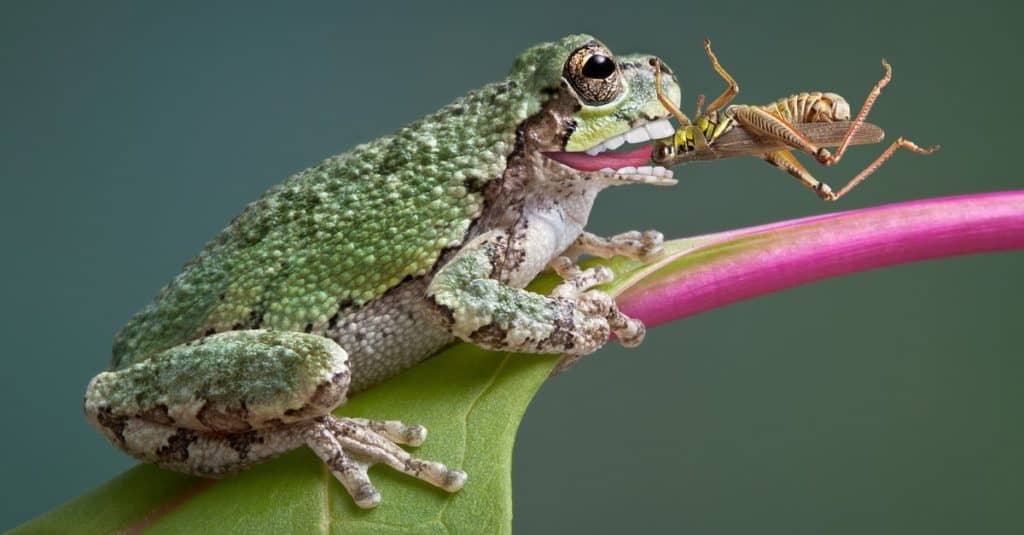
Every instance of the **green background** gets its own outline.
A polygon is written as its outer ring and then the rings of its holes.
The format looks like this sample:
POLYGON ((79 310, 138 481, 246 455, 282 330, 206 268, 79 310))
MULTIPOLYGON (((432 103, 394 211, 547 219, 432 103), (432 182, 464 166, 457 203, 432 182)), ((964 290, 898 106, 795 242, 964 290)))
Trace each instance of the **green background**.
MULTIPOLYGON (((802 90, 834 90, 856 106, 882 72, 878 59, 890 59, 895 77, 870 116, 890 134, 945 146, 930 158, 900 154, 838 206, 822 204, 790 178, 753 159, 678 168, 681 184, 672 190, 637 187, 608 191, 598 202, 589 228, 601 234, 653 227, 675 237, 915 198, 1020 188, 1021 8, 988 3, 800 2, 644 4, 622 0, 555 7, 548 2, 443 7, 433 5, 312 3, 267 7, 253 3, 5 2, 0 9, 0 336, 3 343, 0 529, 12 527, 115 475, 132 464, 83 421, 80 405, 86 382, 107 363, 112 333, 247 202, 288 174, 428 113, 469 89, 502 77, 518 53, 531 44, 586 30, 615 50, 657 53, 681 76, 687 111, 698 91, 714 95, 723 87, 703 56, 701 38, 712 37, 718 56, 743 87, 739 102, 762 103, 802 90)), ((542 388, 521 426, 515 457, 515 527, 518 532, 666 530, 700 533, 1004 533, 1024 531, 1024 444, 1021 331, 1024 254, 1006 253, 898 267, 831 280, 729 307, 653 330, 639 350, 608 347, 542 388)), ((853 149, 838 167, 810 170, 838 187, 882 148, 853 149)))

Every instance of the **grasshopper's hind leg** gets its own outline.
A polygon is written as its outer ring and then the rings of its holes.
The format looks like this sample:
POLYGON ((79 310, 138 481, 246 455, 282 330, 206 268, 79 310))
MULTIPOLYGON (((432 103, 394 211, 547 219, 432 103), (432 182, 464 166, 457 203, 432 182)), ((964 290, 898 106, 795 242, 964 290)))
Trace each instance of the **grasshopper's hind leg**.
POLYGON ((782 117, 759 106, 745 105, 730 106, 728 113, 743 127, 756 136, 775 140, 783 143, 788 146, 814 156, 818 159, 819 154, 829 154, 827 150, 817 145, 801 133, 788 121, 782 117))
MULTIPOLYGON (((826 150, 822 149, 815 156, 823 165, 833 165, 841 159, 856 133, 865 121, 869 112, 882 90, 891 80, 892 70, 890 64, 883 58, 882 63, 886 73, 873 87, 866 98, 858 114, 833 155, 826 150)), ((930 154, 939 148, 938 144, 927 148, 922 148, 910 141, 901 137, 893 144, 837 194, 836 198, 840 197, 873 172, 899 148, 905 148, 919 154, 930 154)))
POLYGON ((789 150, 784 151, 778 151, 762 154, 760 157, 768 163, 786 172, 798 180, 807 187, 812 190, 823 200, 833 201, 837 199, 838 195, 834 194, 830 186, 817 180, 795 157, 789 150))
MULTIPOLYGON (((730 114, 745 128, 759 136, 778 140, 793 148, 812 155, 824 165, 830 165, 839 159, 833 158, 827 149, 818 146, 799 132, 789 122, 775 114, 756 106, 732 106, 730 114)), ((851 190, 876 170, 900 148, 905 148, 919 154, 929 154, 940 148, 936 146, 922 148, 910 141, 900 137, 874 161, 845 185, 838 193, 834 193, 829 186, 816 180, 795 158, 790 151, 779 151, 765 154, 760 157, 772 165, 782 169, 815 191, 822 200, 836 201, 851 190)), ((858 124, 855 120, 843 141, 847 142, 856 131, 858 124)), ((870 103, 874 99, 870 99, 865 108, 858 117, 858 121, 862 122, 870 103)))
POLYGON ((854 177, 842 188, 838 192, 834 192, 828 184, 818 181, 795 157, 790 151, 778 151, 764 154, 760 157, 770 164, 779 168, 786 172, 814 191, 822 200, 835 201, 842 197, 864 180, 877 169, 900 148, 905 148, 919 154, 929 154, 935 151, 938 147, 921 148, 912 142, 903 138, 899 138, 885 151, 869 165, 854 177))
POLYGON ((868 114, 882 90, 891 80, 892 70, 890 64, 883 58, 882 63, 885 73, 881 79, 873 86, 849 129, 840 143, 834 155, 826 151, 820 153, 815 155, 822 164, 827 165, 831 165, 837 163, 842 157, 849 145, 852 139, 857 131, 865 121, 868 114))
POLYGON ((870 164, 853 178, 830 199, 826 200, 836 200, 843 196, 864 180, 876 170, 900 148, 905 148, 915 153, 924 155, 931 154, 940 148, 937 144, 926 148, 920 147, 913 142, 902 137, 900 137, 870 164))

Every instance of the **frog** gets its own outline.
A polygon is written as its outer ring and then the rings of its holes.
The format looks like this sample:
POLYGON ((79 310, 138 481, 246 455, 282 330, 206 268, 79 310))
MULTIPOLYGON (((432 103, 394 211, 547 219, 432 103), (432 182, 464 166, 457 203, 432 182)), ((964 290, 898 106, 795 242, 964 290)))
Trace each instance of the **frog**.
POLYGON ((670 68, 645 54, 616 55, 592 35, 576 34, 528 48, 516 58, 505 79, 472 91, 432 114, 293 175, 252 201, 115 334, 109 368, 89 381, 84 399, 84 415, 115 447, 144 462, 202 477, 219 478, 304 446, 320 458, 360 508, 373 508, 382 500, 366 471, 378 462, 452 493, 464 487, 469 475, 437 461, 420 459, 405 449, 423 444, 428 432, 422 425, 335 415, 349 397, 369 389, 459 340, 489 349, 519 353, 563 355, 563 368, 604 345, 614 334, 625 347, 637 346, 646 335, 643 323, 622 313, 609 295, 595 288, 613 279, 605 267, 580 268, 579 257, 623 255, 647 261, 661 253, 663 236, 657 231, 628 231, 606 238, 584 230, 597 193, 611 186, 634 184, 669 186, 677 183, 670 170, 649 165, 653 141, 673 136, 668 110, 658 101, 655 68, 660 69, 661 94, 678 105, 682 90, 670 68), (551 269, 562 279, 547 296, 524 289, 539 273, 551 269))

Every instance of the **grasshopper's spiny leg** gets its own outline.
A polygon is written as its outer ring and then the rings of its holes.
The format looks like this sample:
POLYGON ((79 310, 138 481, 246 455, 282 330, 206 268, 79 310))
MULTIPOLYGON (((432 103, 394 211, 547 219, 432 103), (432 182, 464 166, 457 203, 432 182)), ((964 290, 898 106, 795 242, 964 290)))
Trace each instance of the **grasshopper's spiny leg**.
MULTIPOLYGON (((866 98, 860 110, 836 151, 834 155, 822 148, 816 156, 823 165, 832 165, 838 162, 842 157, 858 129, 863 125, 870 110, 883 89, 891 80, 892 72, 891 65, 883 58, 882 63, 886 73, 873 87, 866 98)), ((923 148, 901 136, 877 158, 863 170, 854 177, 842 188, 830 198, 822 197, 827 200, 835 201, 842 197, 875 171, 899 149, 904 148, 919 154, 929 154, 939 149, 939 145, 923 148)))
POLYGON ((766 153, 759 156, 768 163, 788 173, 817 194, 822 200, 834 201, 838 196, 832 192, 830 186, 817 180, 795 157, 789 150, 766 153))
POLYGON ((739 86, 731 76, 720 64, 716 56, 711 49, 711 43, 709 39, 705 38, 704 43, 704 47, 715 71, 725 80, 728 85, 725 91, 709 104, 706 113, 710 115, 726 105, 739 93, 739 86))
POLYGON ((871 108, 885 86, 887 86, 891 79, 892 71, 890 64, 884 59, 882 59, 882 64, 885 70, 885 74, 873 87, 866 98, 860 110, 836 151, 834 155, 825 150, 817 156, 820 162, 826 165, 831 165, 837 163, 842 157, 850 143, 854 135, 864 122, 871 108))
POLYGON ((683 125, 690 125, 690 119, 663 94, 661 82, 662 64, 659 58, 653 57, 649 61, 650 65, 655 68, 655 82, 656 96, 663 106, 683 125))
POLYGON ((900 148, 905 148, 919 154, 929 154, 940 148, 936 146, 922 148, 911 141, 901 137, 869 165, 854 177, 842 188, 838 192, 834 192, 828 184, 819 181, 788 151, 777 151, 761 155, 762 159, 786 172, 814 191, 822 200, 831 201, 836 201, 862 182, 875 171, 900 148))
POLYGON ((842 188, 829 199, 825 200, 836 200, 843 196, 864 180, 876 170, 900 148, 905 148, 918 154, 930 154, 940 148, 937 144, 926 148, 922 148, 913 142, 902 137, 900 137, 885 151, 869 165, 854 177, 842 188))
POLYGON ((782 117, 759 106, 737 105, 730 108, 730 113, 736 121, 749 131, 759 136, 769 138, 780 141, 791 147, 816 157, 823 151, 827 153, 825 149, 819 147, 808 138, 802 134, 788 121, 782 117))

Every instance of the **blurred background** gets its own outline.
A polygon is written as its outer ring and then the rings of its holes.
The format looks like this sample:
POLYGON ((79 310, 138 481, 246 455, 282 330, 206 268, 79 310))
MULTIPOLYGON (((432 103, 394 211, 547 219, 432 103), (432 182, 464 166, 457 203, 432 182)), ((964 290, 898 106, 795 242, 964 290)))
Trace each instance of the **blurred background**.
MULTIPOLYGON (((674 190, 634 187, 608 191, 599 199, 589 229, 600 234, 653 227, 675 238, 814 214, 920 198, 1024 187, 1020 171, 1021 8, 1009 3, 777 2, 596 2, 513 2, 442 7, 432 4, 306 2, 268 7, 254 3, 5 2, 0 20, 0 296, 2 462, 6 491, 0 503, 0 529, 12 527, 97 485, 133 465, 83 420, 80 401, 87 381, 107 364, 112 333, 248 202, 286 176, 354 145, 381 136, 478 86, 502 78, 517 54, 528 46, 575 32, 591 32, 616 52, 649 51, 669 63, 684 84, 684 110, 691 111, 698 91, 714 96, 724 87, 705 58, 700 42, 706 36, 743 89, 737 103, 765 103, 801 90, 833 90, 857 107, 889 59, 895 75, 870 116, 889 133, 944 147, 929 158, 901 153, 837 206, 822 203, 792 179, 754 159, 681 167, 674 190)), ((909 265, 831 280, 736 305, 655 329, 641 348, 627 351, 612 345, 543 387, 522 422, 515 454, 515 530, 521 533, 651 531, 710 533, 1020 533, 1024 452, 1021 328, 1024 253, 1005 253, 909 265)), ((854 148, 838 167, 809 169, 837 188, 878 154, 880 147, 854 148)))

